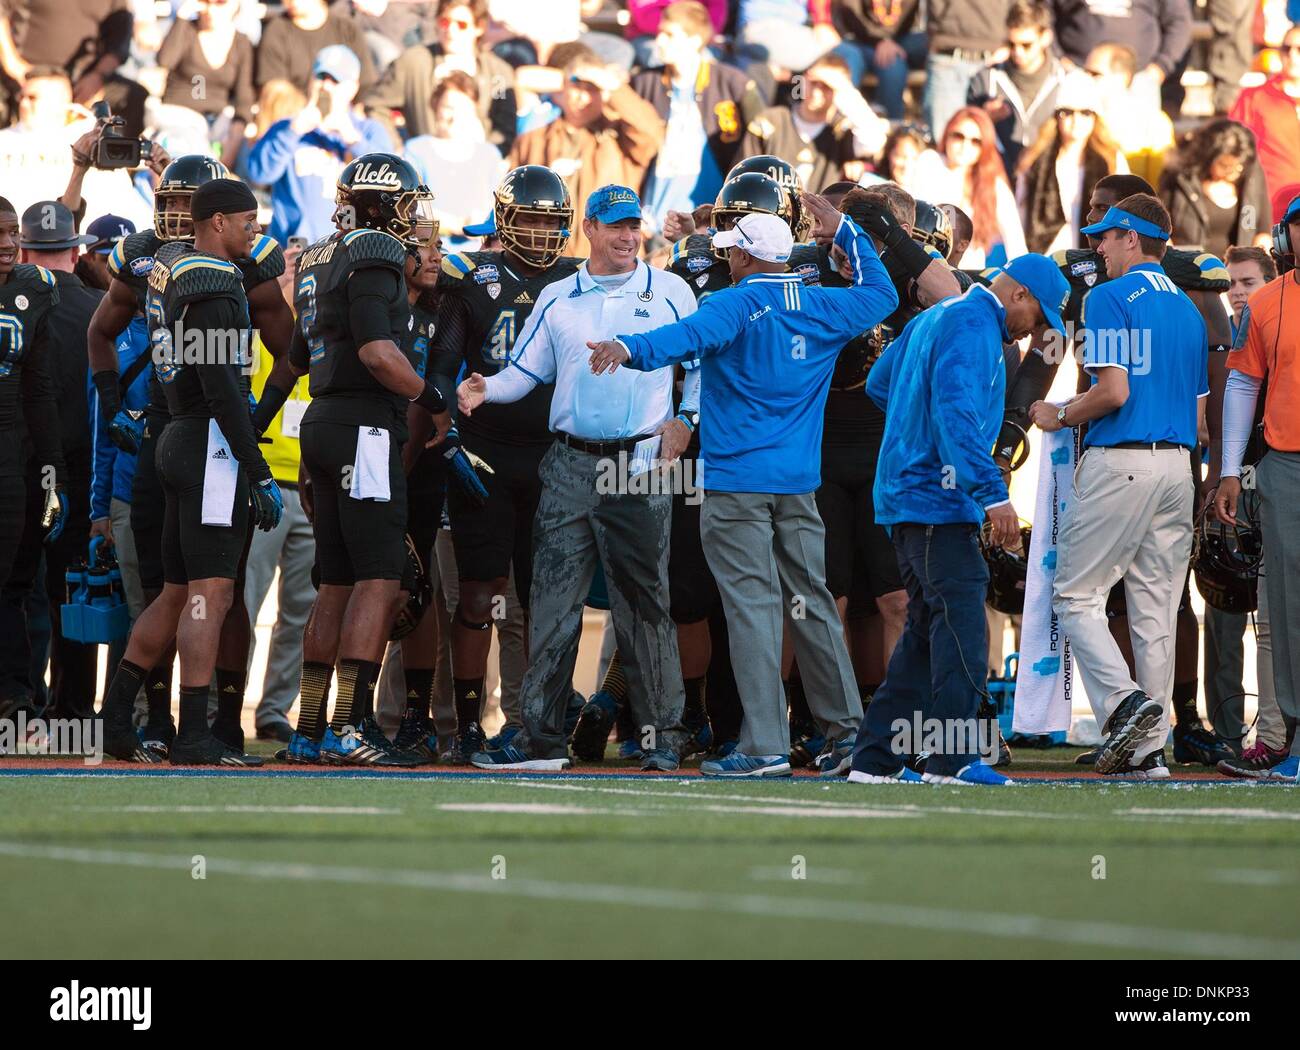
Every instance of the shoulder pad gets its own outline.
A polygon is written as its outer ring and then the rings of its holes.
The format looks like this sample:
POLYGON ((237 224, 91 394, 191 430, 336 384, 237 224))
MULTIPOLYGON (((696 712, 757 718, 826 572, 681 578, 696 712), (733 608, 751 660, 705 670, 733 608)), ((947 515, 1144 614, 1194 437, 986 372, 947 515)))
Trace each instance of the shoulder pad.
POLYGON ((922 247, 930 257, 931 259, 946 263, 946 258, 932 245, 927 244, 922 247))
POLYGON ((1172 248, 1167 250, 1161 265, 1177 286, 1184 290, 1197 290, 1219 292, 1226 291, 1230 284, 1230 277, 1223 262, 1216 256, 1210 253, 1200 253, 1172 248))
POLYGON ((236 294, 243 295, 243 274, 234 263, 198 253, 190 253, 170 266, 170 275, 173 292, 179 298, 187 300, 236 294))
POLYGON ((795 244, 791 251, 787 264, 789 272, 798 274, 804 286, 818 285, 822 284, 822 275, 818 247, 814 244, 795 244))
POLYGON ((46 268, 33 264, 19 264, 14 267, 6 287, 13 288, 20 287, 24 292, 31 293, 38 302, 43 301, 50 305, 56 305, 59 301, 59 295, 54 275, 46 268))
POLYGON ((120 239, 109 256, 107 266, 113 276, 144 278, 148 276, 152 259, 165 242, 161 241, 152 230, 141 230, 120 239))
POLYGON ((284 273, 286 266, 283 250, 277 241, 268 236, 261 236, 254 244, 248 259, 241 262, 240 268, 243 272, 245 288, 249 290, 267 281, 276 279, 284 273))
POLYGON ((343 235, 342 242, 347 250, 349 259, 354 266, 373 266, 386 265, 395 267, 400 271, 404 270, 407 254, 406 247, 395 237, 383 231, 368 229, 358 229, 343 235))
POLYGON ((673 246, 667 267, 668 270, 688 279, 706 271, 718 262, 712 252, 710 238, 704 234, 692 234, 680 240, 673 246))
POLYGON ((470 273, 475 268, 476 264, 468 254, 456 253, 450 253, 443 256, 442 263, 442 273, 448 277, 457 280, 461 279, 470 273))

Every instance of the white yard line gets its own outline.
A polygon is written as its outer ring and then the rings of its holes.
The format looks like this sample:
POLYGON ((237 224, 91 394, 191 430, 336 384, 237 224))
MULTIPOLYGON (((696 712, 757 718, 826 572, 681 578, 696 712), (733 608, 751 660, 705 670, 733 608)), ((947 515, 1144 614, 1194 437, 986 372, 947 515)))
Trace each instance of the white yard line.
MULTIPOLYGON (((1026 914, 969 911, 879 902, 845 901, 794 895, 725 894, 614 884, 561 882, 513 877, 499 880, 476 874, 332 866, 293 862, 256 862, 209 856, 205 859, 208 875, 221 874, 261 879, 335 883, 502 896, 574 903, 587 907, 596 904, 700 913, 725 913, 784 921, 809 920, 904 928, 944 934, 963 933, 980 937, 1019 938, 1088 947, 1203 956, 1300 956, 1300 941, 1196 930, 1137 926, 1116 922, 1061 920, 1026 914)), ((151 853, 0 842, 0 857, 189 872, 193 858, 151 853)), ((864 936, 863 953, 870 947, 864 936)))
MULTIPOLYGON (((632 817, 655 816, 680 816, 683 811, 674 807, 656 806, 648 808, 627 807, 595 808, 542 803, 467 802, 438 804, 436 808, 442 811, 540 815, 594 815, 632 817)), ((923 814, 860 807, 829 810, 802 808, 780 804, 732 806, 698 802, 692 806, 692 811, 729 814, 794 817, 802 819, 817 818, 893 819, 915 817, 923 814)))
POLYGON ((1175 819, 1197 818, 1204 819, 1230 819, 1300 821, 1300 812, 1295 812, 1261 809, 1216 807, 1214 808, 1177 809, 1171 808, 1134 808, 1114 811, 1117 816, 1142 816, 1175 819))
POLYGON ((372 816, 399 815, 404 811, 399 808, 365 806, 273 805, 171 805, 124 805, 120 806, 72 806, 65 809, 80 812, 170 814, 223 814, 330 815, 349 815, 372 816))

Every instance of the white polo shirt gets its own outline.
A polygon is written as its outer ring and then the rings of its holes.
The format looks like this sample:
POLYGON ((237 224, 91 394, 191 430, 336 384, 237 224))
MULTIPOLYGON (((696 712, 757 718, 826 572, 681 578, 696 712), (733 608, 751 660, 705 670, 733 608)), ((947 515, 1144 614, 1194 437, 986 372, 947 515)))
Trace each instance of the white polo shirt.
POLYGON ((540 295, 526 324, 520 333, 508 367, 486 379, 488 403, 515 402, 538 384, 556 384, 550 411, 550 430, 589 440, 612 440, 648 435, 672 416, 673 367, 641 372, 621 366, 614 374, 592 375, 588 342, 611 339, 620 334, 640 334, 677 321, 696 311, 696 301, 686 281, 671 272, 650 267, 639 259, 630 279, 618 289, 607 292, 588 273, 585 261, 575 274, 547 286, 540 295))

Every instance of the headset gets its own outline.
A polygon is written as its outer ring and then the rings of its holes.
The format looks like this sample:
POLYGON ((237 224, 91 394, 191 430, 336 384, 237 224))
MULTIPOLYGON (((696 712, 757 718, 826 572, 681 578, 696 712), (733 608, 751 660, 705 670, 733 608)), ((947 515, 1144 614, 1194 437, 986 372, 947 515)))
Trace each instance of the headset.
POLYGON ((1296 268, 1295 247, 1292 246, 1288 222, 1283 221, 1274 224, 1271 231, 1272 243, 1271 254, 1281 276, 1296 268))

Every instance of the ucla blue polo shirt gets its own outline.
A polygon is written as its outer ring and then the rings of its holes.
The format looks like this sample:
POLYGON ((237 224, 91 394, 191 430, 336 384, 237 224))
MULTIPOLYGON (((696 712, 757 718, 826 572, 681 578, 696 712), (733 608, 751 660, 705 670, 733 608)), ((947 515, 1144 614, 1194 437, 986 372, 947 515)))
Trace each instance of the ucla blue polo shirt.
POLYGON ((1084 443, 1086 447, 1105 447, 1128 443, 1172 442, 1192 449, 1197 443, 1197 400, 1208 395, 1208 336, 1204 319, 1189 297, 1180 290, 1157 263, 1141 263, 1120 278, 1095 287, 1084 299, 1082 313, 1084 332, 1084 364, 1094 383, 1102 367, 1122 367, 1128 374, 1129 398, 1119 409, 1089 424, 1084 443))

